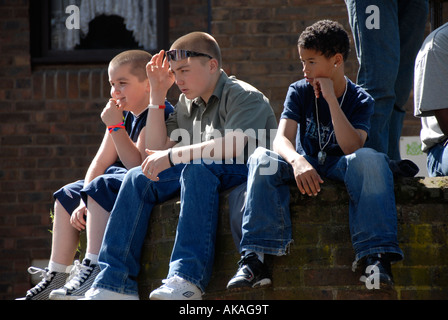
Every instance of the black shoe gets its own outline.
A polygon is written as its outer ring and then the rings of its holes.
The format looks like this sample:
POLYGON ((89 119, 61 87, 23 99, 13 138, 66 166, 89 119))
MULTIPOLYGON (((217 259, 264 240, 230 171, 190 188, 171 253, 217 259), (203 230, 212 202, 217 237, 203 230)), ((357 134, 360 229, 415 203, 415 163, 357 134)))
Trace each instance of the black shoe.
POLYGON ((366 286, 370 289, 392 289, 394 285, 393 277, 391 270, 391 264, 386 254, 374 254, 366 257, 365 264, 366 268, 363 277, 361 277, 362 281, 366 282, 366 286))
POLYGON ((394 176, 394 178, 403 177, 414 177, 419 171, 419 167, 413 162, 410 160, 406 159, 404 160, 389 160, 389 166, 394 176))
POLYGON ((239 268, 237 272, 229 282, 226 289, 255 288, 270 285, 271 281, 266 265, 260 261, 255 253, 251 253, 244 257, 238 262, 239 268))

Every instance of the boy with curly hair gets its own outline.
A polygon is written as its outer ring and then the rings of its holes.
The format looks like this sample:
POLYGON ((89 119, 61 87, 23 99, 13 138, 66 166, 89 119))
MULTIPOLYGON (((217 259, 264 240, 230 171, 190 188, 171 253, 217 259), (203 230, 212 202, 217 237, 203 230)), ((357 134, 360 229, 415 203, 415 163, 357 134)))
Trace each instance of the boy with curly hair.
POLYGON ((382 287, 393 285, 390 263, 403 259, 397 240, 397 222, 393 175, 389 167, 387 156, 372 149, 363 147, 369 133, 371 116, 373 112, 374 102, 370 95, 347 78, 344 73, 344 65, 349 52, 349 41, 347 33, 339 23, 327 20, 314 23, 302 33, 298 42, 298 49, 305 78, 292 84, 289 88, 279 126, 273 145, 273 151, 258 147, 249 160, 249 173, 247 185, 247 195, 242 222, 242 239, 240 243, 240 250, 243 256, 239 263, 238 271, 228 284, 229 289, 264 286, 271 284, 271 277, 264 263, 264 254, 285 255, 292 240, 291 223, 289 208, 290 192, 290 182, 294 180, 299 191, 302 195, 317 196, 325 179, 343 181, 350 196, 349 215, 351 238, 355 253, 354 270, 359 261, 365 261, 366 269, 363 279, 372 281, 370 270, 375 270, 382 287), (263 171, 267 166, 278 167, 275 173, 266 175, 263 171))

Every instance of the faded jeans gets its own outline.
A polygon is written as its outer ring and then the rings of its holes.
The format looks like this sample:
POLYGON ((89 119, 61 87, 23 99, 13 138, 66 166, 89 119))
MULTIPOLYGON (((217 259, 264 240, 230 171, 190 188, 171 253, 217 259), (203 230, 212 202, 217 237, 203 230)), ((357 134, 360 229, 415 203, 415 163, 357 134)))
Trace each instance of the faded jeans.
POLYGON ((448 141, 443 144, 441 143, 437 144, 428 150, 427 157, 427 165, 428 173, 430 177, 444 176, 448 176, 448 141))
MULTIPOLYGON (((305 156, 307 160, 318 172, 324 180, 327 178, 345 183, 349 196, 349 221, 352 244, 356 253, 355 262, 370 254, 379 253, 391 253, 397 261, 402 259, 403 254, 398 245, 397 234, 397 216, 395 203, 393 175, 389 168, 387 156, 368 148, 362 148, 352 154, 340 157, 328 157, 326 163, 322 166, 318 165, 316 158, 305 156)), ((263 148, 258 148, 249 160, 249 172, 247 184, 247 195, 242 224, 242 238, 240 246, 241 252, 248 250, 274 255, 281 255, 285 254, 292 239, 291 224, 289 204, 290 198, 290 191, 289 182, 294 181, 293 167, 277 154, 263 148), (262 170, 272 166, 277 167, 275 174, 259 174, 262 170)))
POLYGON ((92 287, 101 288, 120 293, 134 295, 138 294, 137 276, 140 270, 140 261, 143 244, 147 232, 150 215, 154 205, 168 200, 180 194, 181 206, 177 233, 170 265, 170 275, 178 274, 204 290, 209 281, 211 275, 214 256, 214 247, 218 217, 219 197, 219 192, 240 184, 247 180, 247 166, 243 164, 206 164, 202 162, 198 164, 177 165, 160 173, 158 182, 154 182, 146 178, 140 167, 132 169, 126 174, 107 225, 101 249, 99 255, 99 263, 101 270, 92 287))

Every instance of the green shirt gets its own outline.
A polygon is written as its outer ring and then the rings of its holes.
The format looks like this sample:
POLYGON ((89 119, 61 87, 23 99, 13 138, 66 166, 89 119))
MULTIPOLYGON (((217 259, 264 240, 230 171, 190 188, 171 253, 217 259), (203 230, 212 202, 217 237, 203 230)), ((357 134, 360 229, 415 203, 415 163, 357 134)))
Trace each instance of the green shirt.
POLYGON ((246 146, 246 157, 254 151, 256 146, 262 146, 270 149, 272 140, 276 134, 277 122, 269 101, 262 93, 252 86, 233 77, 228 77, 223 70, 214 91, 208 102, 204 102, 202 98, 188 99, 182 93, 174 111, 166 121, 167 133, 171 140, 181 142, 182 146, 199 143, 217 138, 224 137, 228 130, 240 130, 251 138, 246 146))

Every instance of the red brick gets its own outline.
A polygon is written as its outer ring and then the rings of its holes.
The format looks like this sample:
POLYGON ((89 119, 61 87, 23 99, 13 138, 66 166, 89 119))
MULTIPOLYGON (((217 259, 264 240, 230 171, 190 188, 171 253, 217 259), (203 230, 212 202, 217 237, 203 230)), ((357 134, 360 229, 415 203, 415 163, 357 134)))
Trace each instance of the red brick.
MULTIPOLYGON (((29 3, 34 0, 0 0, 0 113, 2 117, 0 128, 0 190, 4 201, 0 201, 0 229, 10 228, 14 232, 14 224, 39 223, 37 217, 41 219, 41 224, 31 231, 39 235, 34 243, 18 230, 26 241, 19 242, 17 237, 0 238, 1 255, 0 266, 6 260, 10 270, 0 280, 0 299, 12 299, 29 289, 27 269, 32 259, 49 257, 51 235, 45 233, 50 227, 48 213, 52 206, 52 192, 64 184, 83 177, 91 160, 97 151, 105 130, 98 116, 110 95, 106 65, 31 65, 30 46, 29 3)), ((315 20, 328 17, 340 20, 350 33, 344 2, 336 3, 332 0, 262 0, 212 1, 212 25, 208 25, 207 0, 171 0, 170 5, 169 26, 169 44, 186 32, 209 29, 220 43, 224 58, 224 68, 227 72, 256 85, 258 89, 267 94, 278 118, 281 112, 288 85, 302 76, 296 48, 298 34, 315 20)), ((447 190, 439 192, 432 190, 423 195, 425 204, 399 204, 402 225, 417 224, 424 220, 428 226, 418 230, 431 232, 432 242, 428 255, 415 237, 419 233, 401 226, 404 248, 410 259, 397 266, 397 272, 418 263, 438 286, 413 288, 402 282, 398 289, 399 298, 447 298, 443 265, 446 252, 443 247, 447 240, 446 232, 447 216, 439 213, 446 211, 447 190), (419 221, 415 221, 415 212, 419 212, 419 221)), ((279 265, 284 266, 300 281, 304 281, 303 267, 349 268, 353 259, 353 250, 347 241, 347 235, 339 234, 346 222, 343 205, 347 200, 330 191, 321 196, 327 203, 338 202, 329 210, 324 210, 313 218, 313 210, 294 216, 294 223, 303 218, 305 223, 295 231, 300 245, 290 251, 297 256, 280 258, 279 265), (330 224, 324 228, 323 223, 327 213, 330 224)), ((245 292, 240 295, 222 295, 229 298, 333 299, 358 297, 359 286, 345 290, 339 287, 284 287, 258 292, 245 292)), ((420 122, 412 117, 412 98, 405 107, 408 112, 403 132, 409 135, 419 135, 420 122)), ((346 66, 347 75, 354 81, 358 65, 353 49, 346 66)), ((225 257, 226 274, 213 285, 219 289, 235 271, 225 257)), ((162 234, 172 237, 175 227, 173 217, 163 225, 162 234)), ((174 85, 168 95, 171 102, 177 103, 179 91, 174 85)), ((226 233, 220 241, 222 250, 230 250, 226 233)), ((160 279, 148 279, 149 286, 160 286, 160 279)), ((304 202, 308 207, 316 206, 320 202, 304 202)), ((163 256, 169 255, 169 243, 164 248, 163 256)), ((294 194, 291 201, 303 201, 294 194)), ((209 297, 221 297, 221 292, 209 297)), ((279 283, 286 283, 284 279, 279 279, 279 283)), ((174 215, 179 212, 172 208, 174 215)))

